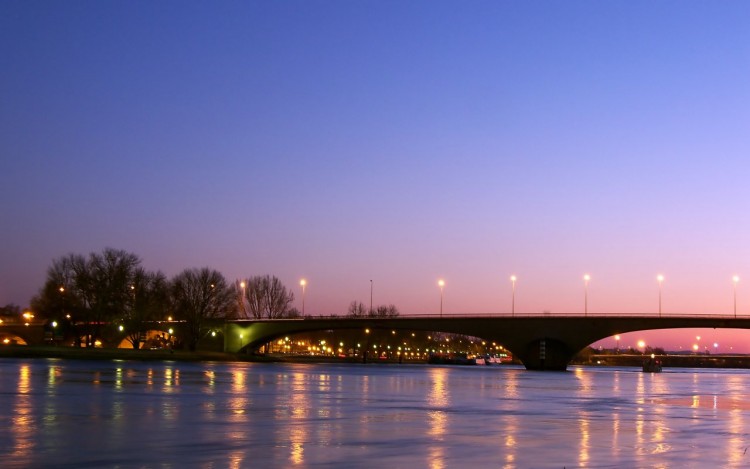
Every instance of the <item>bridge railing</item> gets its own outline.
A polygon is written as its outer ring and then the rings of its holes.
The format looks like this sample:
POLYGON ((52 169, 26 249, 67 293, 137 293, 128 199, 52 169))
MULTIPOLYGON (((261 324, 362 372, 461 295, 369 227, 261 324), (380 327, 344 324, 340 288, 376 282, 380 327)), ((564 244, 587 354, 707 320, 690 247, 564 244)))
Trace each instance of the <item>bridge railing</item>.
POLYGON ((231 322, 276 321, 332 320, 339 319, 369 321, 376 319, 437 319, 496 318, 590 318, 665 318, 726 319, 750 319, 750 314, 740 315, 721 313, 686 313, 674 312, 668 313, 648 312, 570 312, 542 311, 541 312, 505 313, 460 313, 442 314, 427 313, 403 314, 393 317, 371 317, 365 316, 355 317, 344 315, 307 315, 303 317, 295 318, 261 319, 238 319, 231 322))

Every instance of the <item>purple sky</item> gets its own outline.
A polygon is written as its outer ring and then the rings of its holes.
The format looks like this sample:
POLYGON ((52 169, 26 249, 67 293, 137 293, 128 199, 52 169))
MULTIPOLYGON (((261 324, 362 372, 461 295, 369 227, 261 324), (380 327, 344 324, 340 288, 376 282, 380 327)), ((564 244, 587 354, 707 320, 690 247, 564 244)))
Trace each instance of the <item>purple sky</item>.
MULTIPOLYGON (((84 254, 112 247, 138 253, 146 267, 173 275, 187 267, 211 266, 230 279, 268 273, 279 276, 300 297, 298 279, 307 277, 306 310, 312 314, 344 313, 350 300, 368 301, 372 278, 375 304, 394 303, 404 314, 436 312, 439 306, 438 278, 445 278, 445 313, 500 313, 510 310, 510 274, 518 274, 516 311, 578 312, 583 309, 583 273, 590 273, 589 311, 654 313, 658 306, 657 274, 662 272, 665 313, 732 313, 732 275, 739 274, 738 313, 750 316, 750 133, 750 4, 745 2, 590 2, 294 1, 277 2, 105 1, 6 1, 0 2, 0 214, 0 302, 26 305, 42 284, 51 260, 71 252, 84 254)), ((692 346, 693 330, 640 336, 670 348, 692 346)), ((750 333, 712 331, 723 346, 750 351, 750 333)))

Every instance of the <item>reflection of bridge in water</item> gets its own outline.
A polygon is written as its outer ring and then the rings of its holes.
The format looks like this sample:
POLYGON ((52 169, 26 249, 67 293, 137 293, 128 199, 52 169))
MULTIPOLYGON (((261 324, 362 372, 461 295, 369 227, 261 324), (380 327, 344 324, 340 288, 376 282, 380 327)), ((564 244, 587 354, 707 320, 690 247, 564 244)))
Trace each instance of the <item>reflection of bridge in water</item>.
POLYGON ((537 315, 493 316, 404 316, 389 318, 310 317, 302 319, 226 321, 223 347, 226 352, 236 352, 255 349, 278 338, 291 334, 326 330, 379 329, 453 333, 477 337, 487 341, 500 343, 525 365, 529 370, 565 370, 567 365, 578 352, 596 341, 622 333, 647 330, 689 328, 721 328, 750 329, 750 318, 714 315, 673 315, 653 316, 588 314, 584 315, 557 315, 546 313, 537 315))

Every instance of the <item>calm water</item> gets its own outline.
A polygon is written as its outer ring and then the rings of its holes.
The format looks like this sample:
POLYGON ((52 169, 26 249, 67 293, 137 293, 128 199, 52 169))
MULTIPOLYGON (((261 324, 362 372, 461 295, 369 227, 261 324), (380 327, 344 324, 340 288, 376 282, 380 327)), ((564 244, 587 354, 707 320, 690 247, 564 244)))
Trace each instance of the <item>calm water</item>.
POLYGON ((644 374, 632 369, 576 368, 564 373, 543 373, 503 367, 447 367, 408 365, 312 365, 126 362, 0 359, 0 467, 40 467, 206 467, 361 467, 410 468, 507 467, 529 468, 616 467, 748 467, 750 439, 750 371, 668 370, 660 374, 644 374))

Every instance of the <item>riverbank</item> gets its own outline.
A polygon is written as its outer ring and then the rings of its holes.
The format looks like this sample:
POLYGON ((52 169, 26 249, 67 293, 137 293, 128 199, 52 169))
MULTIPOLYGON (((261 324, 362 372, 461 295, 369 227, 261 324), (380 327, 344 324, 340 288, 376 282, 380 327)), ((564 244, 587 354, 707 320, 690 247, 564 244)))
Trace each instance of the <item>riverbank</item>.
MULTIPOLYGON (((126 360, 149 361, 185 361, 248 362, 271 363, 285 362, 290 363, 360 363, 362 359, 318 356, 296 356, 239 354, 210 351, 197 351, 143 350, 104 348, 82 348, 51 346, 19 346, 9 345, 0 347, 0 358, 54 358, 84 360, 126 360)), ((367 360, 373 363, 397 363, 397 360, 367 360)))
POLYGON ((155 350, 143 350, 100 348, 81 348, 50 346, 11 346, 0 347, 0 358, 10 357, 17 358, 56 358, 90 360, 111 360, 115 359, 126 360, 161 361, 273 361, 261 356, 240 355, 220 352, 200 351, 193 352, 185 351, 155 350))
MULTIPOLYGON (((663 368, 714 368, 745 369, 750 368, 750 356, 746 355, 723 355, 689 354, 666 354, 655 356, 661 361, 663 368)), ((648 355, 626 354, 608 355, 593 355, 585 362, 578 363, 583 364, 597 366, 630 366, 641 367, 648 355)))

